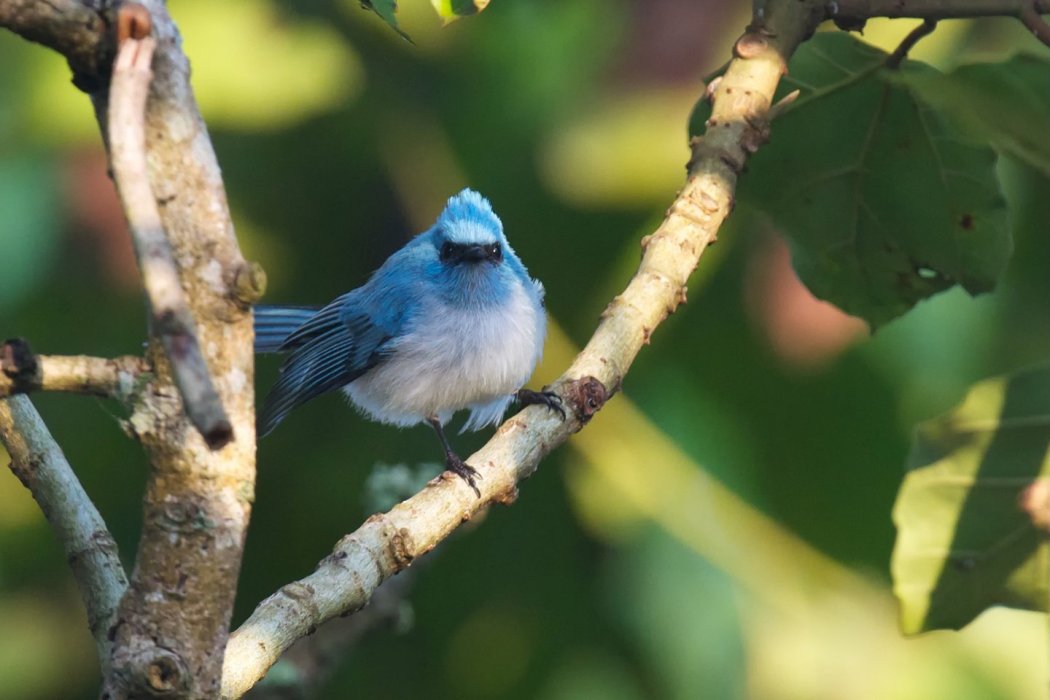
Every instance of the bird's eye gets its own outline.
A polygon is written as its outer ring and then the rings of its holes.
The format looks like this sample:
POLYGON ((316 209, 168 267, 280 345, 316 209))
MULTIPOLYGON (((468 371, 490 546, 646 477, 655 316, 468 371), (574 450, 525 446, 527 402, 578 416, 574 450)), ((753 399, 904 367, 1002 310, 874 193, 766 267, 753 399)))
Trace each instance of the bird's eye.
POLYGON ((442 246, 439 253, 439 257, 442 262, 448 262, 455 255, 456 246, 450 242, 445 242, 442 246))
POLYGON ((502 250, 499 243, 496 243, 486 246, 487 257, 494 262, 498 262, 502 260, 502 250))

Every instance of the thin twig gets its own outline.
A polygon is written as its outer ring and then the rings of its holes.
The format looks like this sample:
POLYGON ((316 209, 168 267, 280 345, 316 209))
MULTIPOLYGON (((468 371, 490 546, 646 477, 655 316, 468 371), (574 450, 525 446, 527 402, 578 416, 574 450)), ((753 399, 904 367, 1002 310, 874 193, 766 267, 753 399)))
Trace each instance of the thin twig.
POLYGON ((85 605, 90 629, 94 637, 103 668, 108 667, 112 643, 109 638, 119 602, 128 584, 114 540, 101 516, 84 490, 62 452, 29 399, 23 395, 0 400, 0 439, 12 459, 10 468, 36 500, 64 551, 85 605))
POLYGON ((361 609, 381 582, 408 565, 489 504, 514 500, 518 482, 531 474, 544 456, 570 437, 617 390, 628 368, 655 328, 684 300, 686 281, 731 208, 736 179, 748 156, 766 138, 768 108, 788 57, 824 15, 821 3, 769 0, 762 30, 751 31, 737 41, 736 54, 714 95, 711 125, 702 140, 696 140, 687 182, 658 230, 647 238, 641 266, 625 291, 609 305, 593 338, 553 387, 573 411, 565 422, 540 407, 529 407, 503 424, 489 443, 467 460, 482 473, 480 499, 459 479, 440 478, 385 514, 373 516, 355 532, 341 539, 312 575, 288 585, 259 604, 247 621, 231 635, 225 656, 222 697, 237 698, 253 686, 291 644, 331 617, 361 609))
POLYGON ((930 34, 935 30, 937 24, 937 20, 931 19, 925 19, 920 25, 915 28, 905 37, 894 51, 886 60, 885 64, 888 68, 895 69, 899 67, 901 63, 907 56, 910 51, 921 39, 930 34))
POLYGON ((1023 0, 1019 15, 1021 22, 1031 31, 1033 35, 1043 43, 1050 46, 1050 25, 1040 14, 1041 12, 1045 13, 1049 10, 1040 7, 1041 3, 1037 0, 1023 0))
POLYGON ((108 121, 111 164, 118 190, 131 231, 145 290, 149 302, 154 335, 160 339, 189 418, 211 449, 219 449, 233 440, 233 430, 214 385, 198 342, 194 321, 181 285, 177 268, 150 185, 145 146, 144 113, 152 73, 150 66, 156 42, 148 36, 142 39, 128 38, 121 45, 115 62, 110 94, 108 121))
POLYGON ((24 340, 12 339, 0 344, 0 398, 17 394, 37 391, 64 392, 116 398, 124 400, 132 394, 140 377, 148 373, 148 366, 144 358, 133 356, 123 356, 115 358, 103 358, 87 356, 35 355, 24 340))

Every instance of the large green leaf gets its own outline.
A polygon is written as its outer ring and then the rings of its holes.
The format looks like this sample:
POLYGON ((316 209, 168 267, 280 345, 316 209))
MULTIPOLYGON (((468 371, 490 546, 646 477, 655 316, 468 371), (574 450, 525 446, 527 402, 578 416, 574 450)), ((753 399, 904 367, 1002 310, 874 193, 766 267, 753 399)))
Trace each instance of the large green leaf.
POLYGON ((989 141, 1002 151, 1050 175, 1050 62, 1044 57, 1020 53, 1004 62, 965 65, 947 74, 931 72, 905 74, 903 78, 928 103, 950 118, 956 126, 976 139, 989 141))
POLYGON ((1050 549, 1045 532, 1021 506, 1019 500, 1036 478, 1050 473, 1050 367, 1039 367, 1007 377, 984 381, 974 386, 962 403, 948 414, 919 425, 908 463, 908 471, 895 504, 894 519, 898 533, 892 560, 893 587, 900 603, 902 629, 908 634, 939 628, 961 628, 990 606, 1001 605, 1037 610, 1047 610, 1050 549))
MULTIPOLYGON (((918 302, 958 284, 972 294, 990 291, 1004 268, 1012 248, 1007 225, 1007 212, 995 172, 996 152, 988 146, 963 141, 941 114, 910 87, 910 77, 936 74, 933 68, 908 60, 898 70, 885 67, 886 54, 843 33, 821 33, 799 48, 779 93, 799 89, 800 97, 772 125, 772 142, 757 152, 740 184, 739 198, 765 211, 790 239, 796 271, 813 293, 877 327, 906 312, 918 302)), ((699 107, 690 123, 695 132, 707 114, 699 107)))

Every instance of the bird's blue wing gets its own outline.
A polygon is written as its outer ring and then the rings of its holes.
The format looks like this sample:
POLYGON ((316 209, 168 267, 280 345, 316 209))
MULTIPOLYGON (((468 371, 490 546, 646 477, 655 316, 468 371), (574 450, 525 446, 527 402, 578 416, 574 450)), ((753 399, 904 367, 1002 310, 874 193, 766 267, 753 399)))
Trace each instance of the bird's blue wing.
POLYGON ((270 353, 281 352, 286 340, 320 311, 321 307, 295 306, 266 306, 260 305, 253 308, 254 334, 254 348, 256 353, 270 353))
POLYGON ((276 351, 291 353, 280 369, 279 379, 267 397, 258 419, 259 437, 269 433, 296 407, 321 394, 348 384, 376 365, 384 356, 384 348, 396 329, 380 324, 350 295, 345 295, 315 313, 286 336, 276 351))

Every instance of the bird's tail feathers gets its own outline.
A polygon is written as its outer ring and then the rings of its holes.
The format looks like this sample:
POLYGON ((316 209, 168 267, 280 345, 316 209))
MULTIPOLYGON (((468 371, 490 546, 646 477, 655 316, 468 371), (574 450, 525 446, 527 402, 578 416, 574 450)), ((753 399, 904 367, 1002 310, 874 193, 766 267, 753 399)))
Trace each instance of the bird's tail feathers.
POLYGON ((290 306, 255 306, 254 311, 254 325, 255 337, 254 348, 256 353, 272 353, 282 351, 284 342, 288 336, 298 329, 318 312, 318 307, 290 306))

